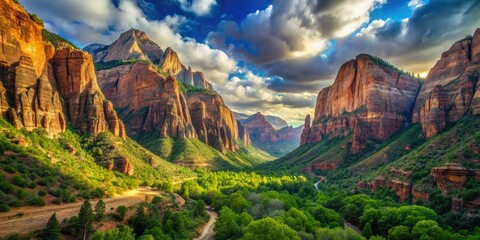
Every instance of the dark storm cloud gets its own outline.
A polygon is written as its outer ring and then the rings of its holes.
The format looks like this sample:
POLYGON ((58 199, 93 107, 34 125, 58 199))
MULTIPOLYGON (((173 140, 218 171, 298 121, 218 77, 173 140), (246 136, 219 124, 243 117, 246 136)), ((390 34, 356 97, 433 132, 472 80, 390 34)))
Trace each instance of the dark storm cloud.
POLYGON ((361 53, 369 53, 386 59, 401 68, 414 72, 422 72, 433 66, 442 52, 447 50, 454 42, 474 32, 476 28, 480 27, 480 1, 476 0, 457 1, 453 0, 431 0, 430 2, 414 10, 410 19, 400 20, 378 21, 367 26, 356 35, 336 39, 335 49, 328 55, 301 59, 281 60, 260 66, 271 76, 279 76, 279 80, 272 81, 267 85, 271 90, 282 92, 298 92, 307 91, 317 84, 317 90, 324 85, 326 80, 333 81, 340 65, 361 53), (383 22, 384 24, 377 24, 383 22))
POLYGON ((222 21, 219 25, 218 30, 209 34, 207 39, 214 47, 222 49, 241 59, 245 59, 255 64, 264 64, 294 57, 310 55, 317 53, 327 47, 327 39, 334 37, 342 37, 351 33, 369 20, 370 11, 379 3, 383 4, 384 0, 361 0, 353 2, 344 0, 340 1, 336 0, 321 1, 317 0, 293 0, 289 1, 279 0, 273 0, 271 6, 263 10, 252 13, 239 23, 228 21, 222 21))

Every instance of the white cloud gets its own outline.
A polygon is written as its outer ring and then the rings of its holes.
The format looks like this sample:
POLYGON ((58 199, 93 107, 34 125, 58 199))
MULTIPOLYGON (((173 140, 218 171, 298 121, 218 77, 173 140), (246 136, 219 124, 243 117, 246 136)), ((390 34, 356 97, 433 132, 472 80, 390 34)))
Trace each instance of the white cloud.
MULTIPOLYGON (((230 75, 236 68, 236 62, 227 56, 223 51, 211 48, 206 44, 198 42, 194 39, 181 36, 177 31, 178 27, 188 22, 185 17, 177 15, 167 16, 161 20, 148 20, 136 2, 132 0, 120 0, 118 7, 114 6, 110 0, 97 0, 88 4, 74 0, 37 0, 25 2, 25 7, 32 12, 36 13, 46 21, 47 25, 52 31, 61 33, 78 42, 85 44, 97 42, 107 44, 111 43, 123 32, 131 28, 136 28, 146 32, 148 36, 163 48, 172 47, 178 54, 184 64, 191 67, 195 70, 204 72, 207 79, 215 85, 224 84, 230 75)), ((195 1, 191 5, 201 4, 195 1)))
POLYGON ((199 16, 203 16, 209 14, 214 6, 217 4, 215 0, 177 0, 180 2, 180 6, 186 11, 189 11, 194 13, 199 16))
POLYGON ((224 99, 227 104, 235 111, 249 114, 253 114, 260 111, 265 114, 274 115, 284 118, 291 124, 295 126, 303 124, 305 115, 311 112, 315 104, 316 93, 310 93, 306 92, 300 93, 276 93, 267 87, 267 83, 273 79, 259 76, 247 70, 241 77, 235 76, 230 78, 228 82, 223 86, 221 86, 217 89, 224 99))
POLYGON ((420 7, 424 5, 426 3, 422 0, 410 0, 408 3, 408 7, 411 7, 409 8, 415 9, 420 7))

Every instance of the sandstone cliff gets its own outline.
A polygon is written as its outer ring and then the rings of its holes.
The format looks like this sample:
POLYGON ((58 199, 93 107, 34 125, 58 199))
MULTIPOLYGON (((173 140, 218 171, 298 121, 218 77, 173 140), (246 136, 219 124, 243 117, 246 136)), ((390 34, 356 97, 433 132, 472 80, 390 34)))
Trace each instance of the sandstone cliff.
POLYGON ((200 140, 209 145, 226 154, 226 150, 235 151, 238 147, 235 140, 239 138, 239 129, 235 118, 232 111, 227 107, 225 105, 221 96, 217 94, 199 93, 192 93, 187 95, 187 104, 190 110, 192 116, 193 124, 200 140))
POLYGON ((95 134, 109 130, 117 136, 124 138, 126 137, 123 124, 118 118, 111 103, 105 99, 97 83, 92 58, 88 53, 79 50, 63 49, 56 52, 52 60, 54 75, 59 89, 65 101, 66 107, 66 114, 73 127, 78 129, 83 132, 87 132, 95 134))
POLYGON ((384 140, 405 126, 410 120, 410 116, 417 95, 421 85, 418 80, 401 72, 380 59, 362 53, 355 59, 344 64, 340 69, 333 85, 321 90, 318 96, 313 123, 309 124, 309 116, 307 116, 301 139, 301 144, 321 141, 327 138, 346 136, 352 133, 351 152, 358 152, 365 148, 367 139, 376 140, 384 140))
POLYGON ((160 135, 163 137, 169 136, 174 137, 187 138, 196 137, 196 133, 192 123, 184 95, 180 92, 179 87, 175 79, 171 77, 165 77, 158 73, 156 67, 149 63, 145 62, 138 62, 131 64, 123 65, 113 68, 96 72, 99 79, 99 84, 105 95, 119 110, 119 116, 127 122, 127 131, 133 135, 143 132, 160 131, 160 135))
POLYGON ((427 137, 432 137, 447 127, 447 123, 458 121, 469 109, 475 114, 480 113, 480 83, 479 79, 480 63, 480 29, 477 29, 472 37, 468 37, 453 44, 450 49, 443 53, 440 59, 430 71, 421 90, 416 103, 412 118, 413 122, 421 122, 424 131, 427 137))
POLYGON ((64 131, 66 127, 66 115, 73 126, 84 132, 97 133, 109 130, 118 136, 125 137, 122 123, 117 117, 112 105, 106 101, 97 85, 91 57, 86 53, 69 49, 65 49, 55 52, 55 48, 48 42, 44 41, 42 34, 42 26, 33 20, 23 7, 10 0, 0 3, 0 17, 2 53, 0 55, 0 112, 3 117, 8 119, 15 127, 30 130, 37 128, 44 128, 51 137, 64 131), (62 105, 61 98, 66 101, 66 114, 62 105))

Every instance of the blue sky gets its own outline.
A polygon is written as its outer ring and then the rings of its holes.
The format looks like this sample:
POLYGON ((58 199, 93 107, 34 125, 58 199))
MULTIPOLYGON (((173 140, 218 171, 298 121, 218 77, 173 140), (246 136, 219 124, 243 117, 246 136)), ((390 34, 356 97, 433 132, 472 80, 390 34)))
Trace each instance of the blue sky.
POLYGON ((395 65, 408 71, 425 75, 442 53, 455 41, 473 33, 480 25, 480 1, 476 0, 254 0, 97 0, 85 4, 85 0, 19 0, 29 12, 36 13, 45 20, 47 28, 61 35, 81 47, 94 43, 110 44, 123 32, 131 28, 141 29, 163 48, 171 47, 178 52, 182 62, 196 70, 201 70, 223 97, 229 107, 236 111, 252 114, 259 111, 284 118, 293 125, 301 125, 306 114, 312 114, 318 92, 332 83, 341 64, 353 58, 360 53, 368 53, 384 58, 395 65))

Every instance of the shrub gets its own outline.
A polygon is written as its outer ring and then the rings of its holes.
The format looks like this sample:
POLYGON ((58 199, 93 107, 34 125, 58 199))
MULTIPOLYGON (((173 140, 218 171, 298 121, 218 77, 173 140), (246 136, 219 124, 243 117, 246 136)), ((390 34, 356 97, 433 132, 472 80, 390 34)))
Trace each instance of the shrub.
POLYGON ((45 206, 45 201, 42 199, 44 198, 36 197, 34 198, 33 198, 28 201, 28 205, 35 206, 45 206))
POLYGON ((128 210, 126 206, 121 205, 117 207, 116 212, 118 215, 118 219, 121 221, 123 221, 125 217, 128 210))
POLYGON ((8 205, 4 204, 0 204, 0 212, 8 212, 10 209, 8 205))
POLYGON ((41 189, 38 193, 39 196, 43 197, 47 195, 47 192, 46 191, 42 189, 42 191, 41 189))

